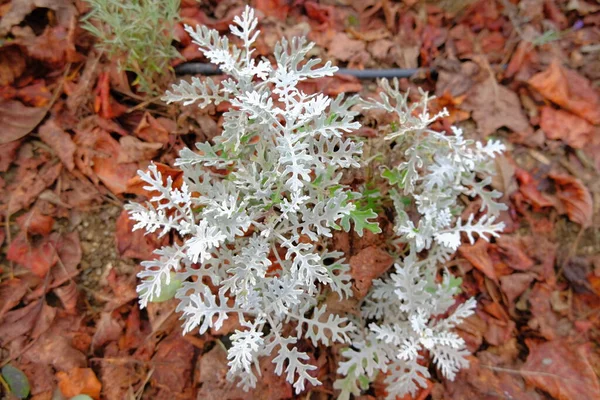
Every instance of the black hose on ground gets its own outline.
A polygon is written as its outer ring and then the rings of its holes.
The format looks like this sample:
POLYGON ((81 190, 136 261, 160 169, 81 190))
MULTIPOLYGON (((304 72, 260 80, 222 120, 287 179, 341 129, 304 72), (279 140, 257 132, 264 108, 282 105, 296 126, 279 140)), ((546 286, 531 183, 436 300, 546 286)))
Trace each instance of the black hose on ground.
MULTIPOLYGON (((403 69, 398 68, 382 69, 366 69, 362 70, 356 69, 340 68, 336 74, 353 76, 359 79, 396 78, 408 78, 419 73, 424 73, 433 72, 434 68, 425 68, 403 69)), ((174 68, 177 75, 217 75, 222 73, 218 67, 212 64, 195 62, 189 62, 178 65, 174 68)))

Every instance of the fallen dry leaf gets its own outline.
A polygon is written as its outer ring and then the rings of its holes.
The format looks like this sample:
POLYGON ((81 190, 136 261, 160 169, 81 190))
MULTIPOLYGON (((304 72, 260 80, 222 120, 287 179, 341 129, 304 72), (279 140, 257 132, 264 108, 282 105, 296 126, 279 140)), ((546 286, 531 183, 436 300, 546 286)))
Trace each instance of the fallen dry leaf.
POLYGON ((44 300, 40 300, 31 303, 26 306, 6 313, 0 326, 0 345, 4 346, 11 341, 24 335, 28 335, 32 338, 36 338, 45 333, 56 316, 56 308, 49 306, 44 300))
POLYGON ((76 156, 75 163, 80 170, 94 181, 94 183, 98 183, 98 179, 110 190, 115 194, 122 194, 126 189, 127 181, 135 175, 138 167, 136 163, 126 163, 120 164, 116 162, 121 151, 120 144, 105 130, 96 128, 88 130, 78 131, 75 137, 75 142, 78 146, 76 156))
POLYGON ((528 83, 545 97, 560 106, 585 119, 593 124, 600 124, 600 97, 587 79, 576 72, 561 65, 559 61, 555 60, 550 65, 548 69, 533 76, 528 83))
POLYGON ((43 191, 54 183, 60 174, 62 167, 62 163, 57 163, 53 165, 47 162, 39 171, 28 171, 27 175, 18 182, 17 186, 12 189, 10 195, 7 208, 9 214, 13 214, 17 211, 29 207, 43 191))
POLYGON ((146 143, 133 136, 125 136, 120 138, 119 142, 120 146, 120 150, 117 163, 128 163, 142 161, 150 161, 156 157, 163 146, 161 143, 146 143))
POLYGON ((548 106, 542 108, 540 119, 540 127, 549 139, 558 140, 563 140, 565 143, 574 148, 582 148, 589 142, 594 131, 594 126, 584 119, 563 110, 558 110, 548 106))
POLYGON ((74 368, 66 372, 61 371, 57 372, 56 376, 58 380, 58 385, 63 395, 69 398, 79 395, 87 395, 95 399, 99 399, 102 386, 92 369, 88 368, 74 368))
MULTIPOLYGON (((110 360, 102 360, 100 366, 100 376, 102 384, 102 396, 107 400, 118 400, 127 399, 130 393, 133 393, 132 387, 140 380, 136 371, 136 364, 131 362, 130 363, 114 362, 110 360)), ((116 352, 111 349, 104 353, 104 357, 114 357, 116 352)))
POLYGON ((259 363, 262 378, 257 382, 257 387, 248 392, 245 392, 233 382, 226 379, 227 369, 227 351, 221 346, 214 346, 211 350, 199 357, 199 366, 195 367, 200 371, 199 381, 200 387, 196 398, 206 400, 226 400, 249 399, 280 400, 292 398, 293 394, 291 385, 285 381, 285 377, 275 375, 274 370, 275 366, 272 361, 272 357, 263 357, 259 363))
POLYGON ((45 277, 49 271, 56 263, 58 259, 54 244, 49 238, 45 238, 38 240, 29 239, 23 231, 11 242, 6 256, 8 260, 15 262, 23 267, 28 269, 40 278, 45 277))
POLYGON ((287 1, 281 0, 256 0, 254 3, 254 7, 258 10, 262 11, 265 15, 274 17, 278 20, 283 21, 286 19, 288 14, 290 10, 290 5, 287 1))
POLYGON ((535 275, 528 273, 512 273, 512 274, 500 277, 500 286, 508 301, 509 306, 514 304, 515 300, 525 292, 529 287, 535 278, 535 275))
POLYGON ((592 224, 593 210, 593 204, 591 194, 584 184, 578 179, 570 175, 556 173, 552 173, 548 175, 557 184, 557 196, 566 210, 567 215, 571 221, 578 223, 584 227, 588 227, 592 224))
POLYGON ((47 26, 41 35, 37 36, 26 34, 22 37, 17 39, 17 42, 21 44, 27 48, 27 52, 30 57, 40 61, 52 68, 57 69, 63 68, 67 62, 76 62, 81 61, 81 57, 76 51, 70 29, 62 26, 47 26))
POLYGON ((4 144, 0 144, 0 172, 6 172, 9 168, 14 160, 18 150, 21 144, 21 141, 18 140, 10 142, 4 144))
POLYGON ((10 28, 21 23, 27 15, 28 15, 37 8, 43 8, 53 10, 55 13, 56 19, 59 24, 63 26, 68 26, 72 18, 77 14, 77 10, 74 5, 70 0, 22 0, 24 1, 11 2, 11 7, 3 16, 0 22, 0 35, 4 36, 8 32, 10 28))
POLYGON ((68 371, 78 367, 83 368, 87 366, 87 358, 83 353, 73 347, 71 339, 61 333, 51 329, 36 340, 33 344, 23 355, 24 359, 30 362, 50 365, 59 371, 68 371))
POLYGON ((169 131, 155 118, 147 111, 143 116, 139 123, 134 132, 135 136, 149 143, 158 143, 167 144, 169 141, 169 131))
POLYGON ((468 357, 469 363, 469 368, 461 370, 454 381, 445 380, 441 383, 436 384, 432 393, 432 400, 497 399, 543 400, 544 396, 538 393, 532 388, 528 386, 512 364, 516 355, 512 348, 516 348, 516 340, 511 340, 502 346, 490 347, 484 351, 479 352, 476 357, 468 357))
POLYGON ((76 150, 76 146, 69 134, 62 129, 58 125, 54 120, 50 119, 47 122, 40 126, 39 131, 40 138, 53 149, 61 161, 70 172, 75 168, 74 160, 74 155, 76 150))
POLYGON ((327 77, 312 79, 308 79, 299 83, 298 88, 308 93, 322 93, 334 97, 342 93, 354 93, 362 91, 362 85, 359 80, 355 77, 347 75, 335 75, 332 77, 327 77))
POLYGON ((36 80, 24 87, 18 89, 15 94, 16 98, 22 101, 26 105, 36 107, 47 107, 52 99, 53 95, 46 85, 45 80, 36 80))
POLYGON ((358 298, 364 298, 372 285, 372 281, 380 276, 392 266, 394 260, 387 252, 376 246, 370 246, 363 249, 357 254, 349 259, 350 271, 353 281, 353 291, 358 298))
POLYGON ((342 32, 337 32, 333 37, 329 46, 328 51, 329 56, 337 59, 343 61, 349 61, 356 55, 361 52, 365 51, 366 45, 364 41, 351 39, 347 34, 342 32))
POLYGON ((12 45, 4 46, 0 49, 0 86, 4 86, 12 84, 25 70, 26 66, 26 59, 19 46, 12 45))
MULTIPOLYGON (((173 182, 173 187, 178 188, 183 183, 182 178, 183 174, 182 170, 171 167, 165 164, 156 162, 154 163, 161 174, 163 178, 163 183, 166 183, 167 178, 171 178, 173 182)), ((148 198, 149 198, 155 195, 159 195, 158 191, 149 192, 143 188, 148 184, 142 180, 139 175, 136 175, 127 182, 126 193, 131 193, 148 198)), ((148 170, 144 171, 148 173, 148 170)))
POLYGON ((530 352, 526 362, 521 369, 522 375, 528 383, 548 393, 554 398, 560 400, 600 399, 600 388, 597 377, 589 360, 589 350, 584 346, 577 346, 559 340, 555 340, 539 344, 532 341, 526 341, 530 352))
POLYGON ((516 93, 497 82, 494 76, 490 74, 488 78, 476 84, 469 90, 465 100, 462 104, 460 108, 470 111, 473 118, 477 124, 477 129, 481 136, 485 137, 495 133, 500 127, 506 127, 516 133, 525 134, 531 130, 530 124, 523 111, 521 105, 519 98, 516 93))
POLYGON ((81 260, 82 254, 78 232, 72 232, 61 234, 58 232, 53 232, 49 237, 49 241, 57 252, 57 265, 50 270, 49 284, 45 285, 41 285, 27 295, 27 300, 33 300, 43 295, 45 290, 49 290, 60 286, 69 280, 77 276, 79 272, 77 268, 81 260))
POLYGON ((22 280, 17 278, 13 278, 2 282, 0 285, 0 321, 2 321, 3 316, 11 309, 17 305, 18 305, 21 300, 28 290, 28 286, 26 282, 22 280))
POLYGON ((550 299, 553 291, 549 285, 540 283, 536 283, 531 292, 528 298, 532 318, 529 320, 528 324, 531 329, 538 330, 542 336, 549 340, 552 340, 560 336, 560 316, 553 311, 550 299))
POLYGON ((507 266, 515 270, 526 271, 534 266, 534 261, 527 255, 523 249, 519 239, 512 236, 500 236, 496 241, 497 246, 503 256, 503 259, 507 266))
POLYGON ((51 232, 54 224, 54 219, 50 216, 42 214, 38 207, 33 207, 30 211, 20 216, 16 219, 16 223, 20 228, 21 232, 25 232, 31 235, 39 235, 46 236, 51 232))
POLYGON ((488 253, 489 242, 481 238, 479 238, 474 245, 466 244, 462 244, 459 248, 459 254, 466 259, 477 269, 489 278, 495 281, 497 277, 493 264, 488 253))
POLYGON ((192 373, 193 367, 192 361, 194 357, 194 346, 183 338, 180 332, 176 330, 160 342, 156 352, 152 358, 155 368, 150 382, 155 386, 161 389, 164 394, 162 398, 166 398, 167 393, 170 393, 170 398, 191 390, 192 373))
POLYGON ((94 111, 102 118, 109 120, 118 117, 124 113, 127 109, 125 106, 117 102, 110 93, 110 76, 108 72, 99 73, 97 88, 96 89, 96 96, 94 100, 94 111))
POLYGON ((110 312, 102 312, 99 319, 96 323, 96 331, 92 339, 92 349, 97 349, 101 347, 107 343, 113 341, 118 341, 122 333, 122 328, 118 321, 114 318, 110 312))
POLYGON ((133 231, 134 221, 129 219, 127 211, 124 210, 116 221, 116 236, 117 250, 122 257, 142 259, 142 260, 151 259, 153 256, 153 251, 161 246, 167 238, 158 239, 156 234, 147 234, 142 230, 133 231))
POLYGON ((47 108, 33 107, 27 107, 18 101, 12 100, 0 101, 0 124, 2 127, 2 135, 0 135, 0 144, 8 143, 20 139, 32 131, 43 119, 47 112, 47 108))
POLYGON ((53 292, 59 299, 63 305, 66 312, 72 314, 76 314, 76 308, 79 292, 77 288, 77 284, 71 280, 66 285, 55 288, 53 292))

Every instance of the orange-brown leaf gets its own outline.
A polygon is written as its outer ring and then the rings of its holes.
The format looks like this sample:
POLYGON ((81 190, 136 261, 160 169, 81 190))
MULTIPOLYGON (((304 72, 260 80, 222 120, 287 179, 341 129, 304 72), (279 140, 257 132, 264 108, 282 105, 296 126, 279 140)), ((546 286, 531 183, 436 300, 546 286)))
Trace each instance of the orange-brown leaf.
POLYGON ((564 110, 558 110, 546 105, 542 110, 540 117, 540 126, 549 139, 558 140, 562 140, 573 148, 582 148, 588 143, 593 133, 594 127, 584 119, 564 110))
POLYGON ((69 398, 83 394, 87 395, 95 399, 99 399, 102 386, 92 369, 88 368, 73 368, 67 372, 59 371, 56 375, 58 381, 58 385, 63 395, 69 398))
POLYGON ((477 269, 489 278, 493 280, 498 279, 492 262, 488 253, 489 244, 486 240, 479 238, 474 245, 464 244, 459 248, 459 253, 473 265, 477 269))
POLYGON ((557 196, 563 205, 570 220, 580 224, 584 227, 590 226, 592 222, 593 210, 592 198, 590 192, 580 180, 569 175, 563 174, 553 173, 548 176, 554 180, 557 185, 557 196))
POLYGON ((559 340, 555 340, 540 344, 531 341, 527 342, 530 352, 526 362, 521 369, 523 376, 528 383, 548 393, 555 399, 561 400, 600 399, 600 388, 597 377, 589 361, 588 350, 585 346, 575 346, 559 340))
POLYGON ((18 217, 16 221, 20 228, 22 232, 25 232, 29 234, 48 235, 52 230, 54 224, 54 220, 51 216, 43 215, 37 207, 33 207, 29 212, 18 217))
POLYGON ((591 84, 586 78, 576 72, 561 65, 560 62, 555 60, 546 70, 535 75, 528 82, 531 86, 539 92, 546 98, 577 115, 587 120, 593 124, 600 124, 600 97, 591 84))
POLYGON ((350 269, 350 274, 353 279, 353 291, 357 297, 362 298, 366 295, 372 285, 372 281, 377 278, 390 268, 393 262, 393 258, 388 253, 376 246, 369 246, 358 253, 349 259, 350 269))
POLYGON ((21 232, 11 243, 7 252, 7 259, 13 261, 30 270, 39 277, 43 277, 47 274, 51 267, 55 265, 58 259, 54 245, 47 237, 40 241, 32 242, 28 239, 25 233, 21 232))

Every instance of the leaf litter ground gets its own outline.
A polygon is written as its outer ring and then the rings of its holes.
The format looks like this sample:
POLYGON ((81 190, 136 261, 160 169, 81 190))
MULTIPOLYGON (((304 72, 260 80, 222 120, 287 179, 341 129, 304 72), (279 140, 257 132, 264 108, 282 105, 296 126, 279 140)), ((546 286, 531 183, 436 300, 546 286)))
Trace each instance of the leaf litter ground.
MULTIPOLYGON (((401 81, 404 89, 422 86, 438 95, 436 107, 448 107, 451 116, 438 128, 447 129, 458 122, 473 139, 502 138, 511 150, 498 162, 494 188, 503 192, 510 210, 502 216, 507 228, 503 236, 490 244, 464 245, 449 267, 463 279, 463 292, 478 299, 477 313, 460 330, 473 354, 470 368, 461 372, 455 381, 434 380, 417 398, 448 399, 478 398, 561 399, 599 398, 600 242, 599 218, 600 118, 599 74, 600 8, 594 1, 480 1, 438 2, 410 1, 288 2, 281 0, 258 0, 251 3, 260 11, 262 36, 256 52, 267 57, 280 35, 306 35, 318 44, 315 55, 350 68, 435 67, 436 72, 401 81)), ((0 8, 0 31, 9 38, 0 48, 1 117, 5 128, 0 141, 0 176, 1 210, 0 353, 4 372, 1 390, 23 398, 27 384, 32 399, 68 398, 77 394, 109 399, 293 398, 290 386, 273 374, 273 363, 262 361, 263 380, 252 394, 245 394, 225 380, 227 335, 238 326, 233 318, 217 333, 181 336, 174 301, 153 304, 146 310, 139 311, 135 290, 139 260, 148 259, 161 240, 133 232, 121 204, 143 193, 134 173, 153 160, 176 179, 178 172, 171 167, 179 149, 218 135, 221 109, 170 108, 141 96, 129 85, 130 77, 117 71, 116 63, 93 50, 93 39, 78 26, 82 5, 68 0, 9 2, 0 8)), ((386 252, 391 216, 381 212, 382 236, 336 234, 328 245, 347 254, 352 268, 355 295, 363 295, 392 262, 386 252)), ((244 4, 238 1, 205 3, 182 1, 181 22, 206 24, 223 32, 244 4)), ((332 398, 338 348, 311 349, 322 387, 307 389, 311 399, 332 398)), ((303 90, 333 95, 343 92, 372 93, 374 84, 346 76, 308 81, 303 90)), ((394 160, 394 152, 378 139, 376 128, 387 116, 367 112, 360 135, 373 140, 368 150, 394 160)), ((178 24, 176 31, 177 46, 186 61, 203 61, 178 24)), ((345 178, 348 184, 368 183, 377 169, 354 170, 345 178)), ((326 299, 337 312, 355 312, 356 302, 326 299)), ((361 398, 380 398, 386 389, 376 381, 361 398)))

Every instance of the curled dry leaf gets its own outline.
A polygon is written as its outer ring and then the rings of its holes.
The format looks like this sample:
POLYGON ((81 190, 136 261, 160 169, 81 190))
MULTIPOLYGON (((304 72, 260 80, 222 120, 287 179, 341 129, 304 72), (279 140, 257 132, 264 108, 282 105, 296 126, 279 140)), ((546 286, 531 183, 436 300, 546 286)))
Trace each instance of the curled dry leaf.
POLYGON ((545 98, 581 117, 593 124, 600 124, 600 97, 589 81, 584 77, 576 72, 561 65, 559 61, 555 60, 551 64, 548 69, 533 76, 528 82, 532 87, 542 94, 545 98))
POLYGON ((94 111, 99 114, 100 117, 109 120, 117 117, 123 114, 127 108, 115 100, 110 93, 110 75, 105 72, 99 74, 98 83, 96 89, 96 96, 94 100, 94 111))
POLYGON ((548 175, 557 184, 557 196, 566 210, 567 215, 571 221, 578 223, 585 228, 590 226, 592 222, 593 212, 593 206, 591 194, 584 184, 578 179, 570 175, 556 173, 552 173, 548 175))
POLYGON ((0 285, 0 321, 7 312, 17 305, 18 305, 21 300, 27 291, 28 290, 28 286, 26 282, 16 278, 15 278, 4 281, 0 285))
POLYGON ((66 372, 60 371, 56 374, 58 381, 58 385, 63 395, 69 398, 84 394, 96 399, 100 398, 100 394, 102 386, 92 369, 88 368, 78 368, 76 367, 66 372))
POLYGON ((0 50, 0 86, 4 86, 12 84, 24 71, 26 67, 26 59, 19 46, 12 46, 3 46, 0 50))
POLYGON ((117 320, 113 318, 112 313, 108 312, 102 312, 99 319, 96 323, 96 331, 92 339, 92 349, 97 349, 109 342, 118 340, 122 332, 122 328, 117 320))
POLYGON ((11 99, 6 101, 0 101, 0 124, 2 127, 2 135, 0 135, 0 144, 8 143, 20 139, 32 131, 42 120, 46 114, 48 109, 36 107, 28 107, 17 101, 11 99))
POLYGON ((147 111, 143 116, 135 130, 134 133, 137 137, 147 142, 152 143, 158 143, 167 144, 169 140, 169 131, 156 119, 147 111))
POLYGON ((530 352, 526 362, 521 369, 523 376, 528 383, 548 393, 555 399, 561 400, 600 399, 600 388, 597 377, 589 360, 589 349, 585 346, 576 346, 559 340, 555 340, 539 344, 532 341, 527 342, 530 352))
POLYGON ((54 289, 54 293, 60 300, 66 312, 73 314, 77 313, 76 312, 76 308, 78 297, 78 291, 76 283, 74 281, 70 281, 65 285, 54 289))
POLYGON ((67 132, 65 132, 54 120, 50 119, 40 127, 39 132, 40 138, 53 149, 63 164, 70 172, 75 168, 74 160, 74 155, 77 147, 67 132))
POLYGON ((473 266, 489 278, 495 281, 497 277, 493 264, 488 254, 488 250, 489 244, 486 240, 479 238, 474 245, 464 244, 459 247, 459 254, 469 261, 473 266))
POLYGON ((503 256, 504 261, 507 265, 509 267, 515 270, 526 271, 534 266, 534 261, 528 256, 524 250, 519 239, 512 236, 500 236, 496 241, 498 247, 500 252, 503 256))
POLYGON ((523 294, 533 281, 535 279, 535 275, 528 273, 512 273, 512 274, 504 276, 500 278, 500 286, 503 292, 506 296, 507 301, 509 306, 512 306, 517 298, 523 294))

